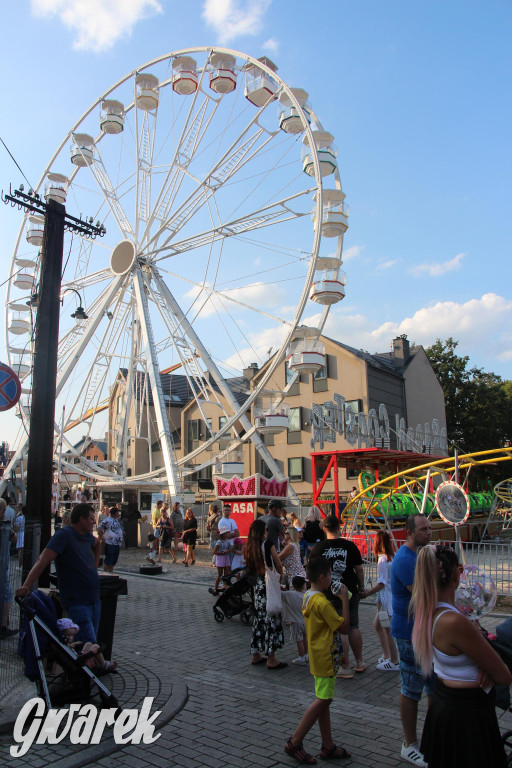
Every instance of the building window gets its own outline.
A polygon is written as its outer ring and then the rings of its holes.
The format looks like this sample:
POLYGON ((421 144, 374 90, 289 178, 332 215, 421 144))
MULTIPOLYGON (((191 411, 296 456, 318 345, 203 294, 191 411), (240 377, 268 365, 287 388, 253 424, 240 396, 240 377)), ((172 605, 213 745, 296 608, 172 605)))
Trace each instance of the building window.
MULTIPOLYGON (((300 376, 298 375, 295 381, 287 391, 287 396, 292 396, 300 394, 300 385, 299 387, 300 376)), ((295 373, 289 366, 288 362, 285 360, 285 382, 287 387, 289 385, 295 373)))
POLYGON ((328 377, 328 359, 326 354, 324 357, 324 364, 321 369, 313 374, 313 392, 327 391, 328 387, 327 379, 328 377))
POLYGON ((291 432, 300 431, 302 427, 301 418, 301 407, 290 408, 289 415, 289 424, 288 431, 291 432))
POLYGON ((126 450, 127 452, 126 454, 127 458, 131 458, 132 452, 132 447, 131 442, 132 444, 131 437, 131 429, 129 428, 127 432, 127 446, 126 450))
POLYGON ((297 407, 295 408, 290 408, 289 415, 289 425, 287 433, 287 444, 299 444, 302 440, 301 429, 302 431, 302 420, 301 407, 297 407))
POLYGON ((199 447, 199 442, 201 438, 201 420, 196 419, 188 421, 187 426, 187 448, 188 452, 192 451, 199 447))
POLYGON ((288 475, 290 482, 302 481, 304 479, 303 464, 303 457, 297 457, 293 458, 288 458, 288 475))
POLYGON ((261 459, 261 465, 260 474, 264 477, 268 479, 272 478, 273 474, 263 459, 261 459))
POLYGON ((95 455, 94 457, 93 455, 93 461, 94 463, 98 463, 99 459, 99 456, 95 455))
POLYGON ((213 432, 212 419, 207 417, 206 422, 206 439, 208 439, 212 436, 213 432))

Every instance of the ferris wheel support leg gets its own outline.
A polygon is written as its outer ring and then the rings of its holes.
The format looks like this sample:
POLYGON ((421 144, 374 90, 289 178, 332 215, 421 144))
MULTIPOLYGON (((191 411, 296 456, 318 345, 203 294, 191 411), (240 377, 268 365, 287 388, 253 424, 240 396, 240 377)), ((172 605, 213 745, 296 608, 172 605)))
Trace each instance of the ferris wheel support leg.
POLYGON ((165 406, 152 328, 143 276, 140 267, 137 267, 133 274, 133 282, 141 323, 141 329, 147 355, 149 376, 152 390, 156 418, 162 450, 170 494, 172 499, 181 501, 181 489, 179 485, 179 476, 170 434, 170 428, 165 406))
MULTIPOLYGON (((153 276, 158 287, 160 293, 177 319, 181 328, 196 349, 202 361, 214 379, 234 414, 239 408, 234 396, 216 365, 210 356, 172 294, 156 269, 153 269, 153 276)), ((240 418, 240 423, 246 432, 252 431, 250 438, 256 449, 278 480, 282 481, 286 479, 259 435, 253 429, 253 425, 244 413, 240 418)), ((293 490, 289 486, 288 495, 291 501, 298 505, 298 498, 293 490)))

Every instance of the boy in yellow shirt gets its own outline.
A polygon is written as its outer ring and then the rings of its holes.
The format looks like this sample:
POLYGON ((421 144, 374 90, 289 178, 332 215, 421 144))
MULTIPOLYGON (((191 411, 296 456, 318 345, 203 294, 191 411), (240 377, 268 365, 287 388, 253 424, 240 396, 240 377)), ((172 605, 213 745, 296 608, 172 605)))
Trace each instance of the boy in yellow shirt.
POLYGON ((336 675, 333 663, 333 648, 334 632, 349 633, 349 599, 347 587, 341 583, 339 595, 342 602, 344 619, 340 617, 324 594, 331 584, 331 569, 329 561, 323 557, 316 557, 309 560, 305 570, 312 587, 304 594, 303 607, 308 642, 310 670, 315 680, 315 699, 305 712, 295 732, 285 745, 285 752, 299 762, 309 765, 316 764, 317 760, 303 749, 303 739, 318 720, 322 743, 320 758, 324 760, 349 758, 351 754, 342 747, 337 747, 332 739, 329 707, 333 699, 336 675))

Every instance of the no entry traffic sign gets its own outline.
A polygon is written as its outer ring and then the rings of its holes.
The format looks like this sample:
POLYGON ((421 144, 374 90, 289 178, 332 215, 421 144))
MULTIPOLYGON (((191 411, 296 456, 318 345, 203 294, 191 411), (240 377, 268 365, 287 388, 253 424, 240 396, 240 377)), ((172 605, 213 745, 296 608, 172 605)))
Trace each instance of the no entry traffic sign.
POLYGON ((21 384, 19 379, 15 372, 10 367, 0 362, 0 411, 5 411, 10 409, 16 405, 21 395, 21 384))

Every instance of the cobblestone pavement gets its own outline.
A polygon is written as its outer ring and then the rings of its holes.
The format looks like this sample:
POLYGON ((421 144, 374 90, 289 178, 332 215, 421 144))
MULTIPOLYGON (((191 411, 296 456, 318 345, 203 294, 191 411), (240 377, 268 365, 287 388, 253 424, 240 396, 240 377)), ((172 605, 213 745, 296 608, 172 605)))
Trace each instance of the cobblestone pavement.
MULTIPOLYGON (((208 550, 198 550, 196 566, 168 565, 168 573, 156 578, 136 575, 145 552, 123 552, 119 570, 128 580, 129 597, 119 599, 114 650, 121 665, 120 674, 112 676, 113 690, 124 709, 137 707, 145 696, 155 696, 154 709, 164 710, 165 724, 155 730, 162 735, 154 744, 127 746, 108 755, 108 738, 94 749, 67 745, 32 747, 24 758, 9 758, 8 746, 13 743, 11 734, 0 736, 1 763, 8 766, 41 768, 51 761, 53 768, 77 768, 84 765, 105 768, 181 767, 186 768, 270 768, 297 764, 283 753, 284 744, 313 697, 313 682, 308 670, 291 664, 284 670, 269 673, 265 666, 250 667, 249 649, 251 629, 242 625, 237 617, 217 624, 212 613, 213 598, 207 592, 206 583, 212 583, 216 572, 210 567, 208 550)), ((364 656, 369 669, 350 680, 338 680, 331 710, 334 739, 352 752, 353 758, 347 764, 361 768, 406 766, 400 758, 401 727, 398 711, 399 675, 374 669, 380 650, 372 624, 376 607, 362 603, 359 613, 364 642, 364 656)), ((285 647, 276 655, 289 663, 297 656, 296 645, 287 639, 285 647)), ((308 735, 305 746, 314 753, 320 749, 319 735, 316 726, 308 735)), ((502 730, 512 728, 512 718, 508 712, 501 720, 502 730)), ((494 615, 484 623, 489 629, 501 620, 494 615)), ((420 702, 420 730, 425 712, 425 701, 420 702)))

